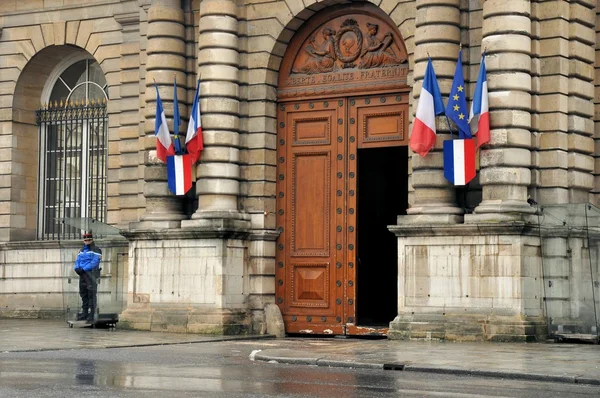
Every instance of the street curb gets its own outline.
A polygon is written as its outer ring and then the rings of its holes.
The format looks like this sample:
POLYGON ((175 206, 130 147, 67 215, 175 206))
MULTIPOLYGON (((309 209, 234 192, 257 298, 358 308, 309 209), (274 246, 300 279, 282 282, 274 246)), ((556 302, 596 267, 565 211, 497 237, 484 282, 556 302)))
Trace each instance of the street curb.
POLYGON ((108 349, 131 348, 143 347, 162 346, 174 345, 195 344, 211 343, 229 341, 239 341, 258 340, 275 339, 275 336, 271 335, 259 335, 255 336, 237 336, 225 337, 208 340, 195 340, 176 342, 143 343, 137 344, 117 345, 113 345, 89 347, 76 347, 54 348, 23 349, 11 350, 4 350, 0 351, 0 354, 17 353, 39 352, 60 351, 88 350, 95 349, 108 349))
POLYGON ((371 369, 403 371, 442 374, 474 376, 478 377, 499 378, 518 380, 522 380, 576 384, 600 385, 600 380, 583 377, 573 376, 564 376, 528 373, 519 373, 515 372, 451 368, 420 365, 392 364, 355 362, 322 358, 300 358, 271 356, 257 353, 254 360, 265 362, 269 362, 273 361, 277 363, 287 364, 321 366, 327 367, 371 369))

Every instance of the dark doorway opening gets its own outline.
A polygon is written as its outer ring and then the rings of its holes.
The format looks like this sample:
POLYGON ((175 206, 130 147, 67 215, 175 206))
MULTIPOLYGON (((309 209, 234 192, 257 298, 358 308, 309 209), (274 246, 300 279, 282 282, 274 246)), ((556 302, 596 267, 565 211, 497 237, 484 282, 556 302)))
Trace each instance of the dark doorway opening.
POLYGON ((361 326, 380 326, 387 327, 397 314, 398 285, 398 261, 396 236, 388 230, 386 226, 396 224, 397 215, 405 215, 408 204, 408 146, 364 149, 358 150, 357 258, 357 323, 361 326))

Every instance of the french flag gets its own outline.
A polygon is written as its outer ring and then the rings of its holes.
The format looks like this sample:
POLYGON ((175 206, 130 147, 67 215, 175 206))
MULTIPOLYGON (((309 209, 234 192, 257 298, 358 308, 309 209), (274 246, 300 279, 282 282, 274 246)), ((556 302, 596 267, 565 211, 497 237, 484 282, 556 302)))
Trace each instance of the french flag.
POLYGON ((190 156, 191 162, 193 165, 197 162, 204 147, 203 141, 200 110, 199 103, 199 90, 200 80, 198 80, 190 117, 186 137, 186 148, 190 156))
POLYGON ((445 140, 443 143, 444 167, 444 177, 454 185, 456 186, 468 184, 476 175, 475 152, 475 144, 474 139, 458 139, 454 140, 445 140))
POLYGON ((192 188, 192 168, 191 155, 185 154, 187 155, 176 155, 167 157, 167 166, 168 188, 176 195, 184 195, 192 188))
POLYGON ((432 149, 435 144, 436 134, 436 115, 444 113, 444 107, 439 87, 432 63, 430 58, 426 68, 424 79, 413 125, 412 134, 410 138, 410 148, 423 157, 432 149))
POLYGON ((156 144, 157 157, 165 163, 167 156, 174 154, 174 148, 168 127, 165 114, 157 85, 155 84, 157 98, 155 122, 155 135, 157 139, 156 144))
POLYGON ((478 79, 476 85, 469 118, 469 123, 472 135, 477 137, 477 148, 478 148, 490 141, 490 123, 489 114, 488 95, 487 78, 485 62, 486 53, 483 53, 480 68, 478 79))

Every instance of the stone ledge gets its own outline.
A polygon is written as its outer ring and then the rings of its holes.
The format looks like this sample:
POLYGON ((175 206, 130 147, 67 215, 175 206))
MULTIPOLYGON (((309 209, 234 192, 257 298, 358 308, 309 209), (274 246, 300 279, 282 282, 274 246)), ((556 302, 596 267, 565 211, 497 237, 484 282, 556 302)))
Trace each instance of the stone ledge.
POLYGON ((391 323, 387 338, 400 340, 425 339, 460 341, 487 341, 510 342, 521 342, 544 341, 547 337, 547 326, 545 318, 539 317, 502 316, 478 315, 467 316, 461 315, 415 314, 411 315, 399 315, 391 323))
POLYGON ((64 318, 65 312, 61 310, 53 310, 31 309, 12 309, 10 310, 0 310, 0 319, 57 319, 64 318))
MULTIPOLYGON (((74 240, 49 240, 43 241, 39 240, 33 241, 4 242, 0 242, 0 250, 37 249, 35 250, 46 249, 63 249, 82 248, 82 243, 79 238, 74 240)), ((118 235, 114 235, 114 236, 102 238, 95 238, 94 240, 98 246, 105 247, 127 247, 128 243, 124 238, 118 235)))
POLYGON ((123 329, 186 333, 210 334, 219 335, 244 335, 250 333, 250 317, 246 310, 215 310, 183 309, 179 307, 167 307, 155 308, 147 307, 138 309, 134 308, 128 309, 121 314, 118 328, 123 329))
POLYGON ((216 225, 200 226, 193 228, 156 230, 146 229, 139 229, 127 231, 122 231, 122 235, 129 240, 168 240, 191 239, 246 239, 251 232, 249 228, 240 228, 225 222, 218 226, 216 225))
POLYGON ((407 224, 391 225, 386 228, 398 237, 425 236, 467 236, 490 235, 538 235, 538 226, 526 223, 522 221, 507 222, 468 224, 423 224, 419 225, 407 224))

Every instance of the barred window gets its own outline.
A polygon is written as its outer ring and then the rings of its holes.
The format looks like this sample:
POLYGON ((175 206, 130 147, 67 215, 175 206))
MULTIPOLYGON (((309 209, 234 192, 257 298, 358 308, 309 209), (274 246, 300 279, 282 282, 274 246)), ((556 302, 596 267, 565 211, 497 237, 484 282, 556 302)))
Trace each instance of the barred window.
POLYGON ((86 59, 75 63, 64 70, 52 89, 49 103, 44 105, 37 113, 37 120, 39 128, 40 146, 38 198, 39 207, 38 228, 38 238, 43 239, 75 239, 80 237, 81 231, 62 222, 66 218, 91 218, 105 223, 106 211, 107 128, 108 124, 106 106, 108 100, 106 79, 98 64, 93 60, 86 59))

